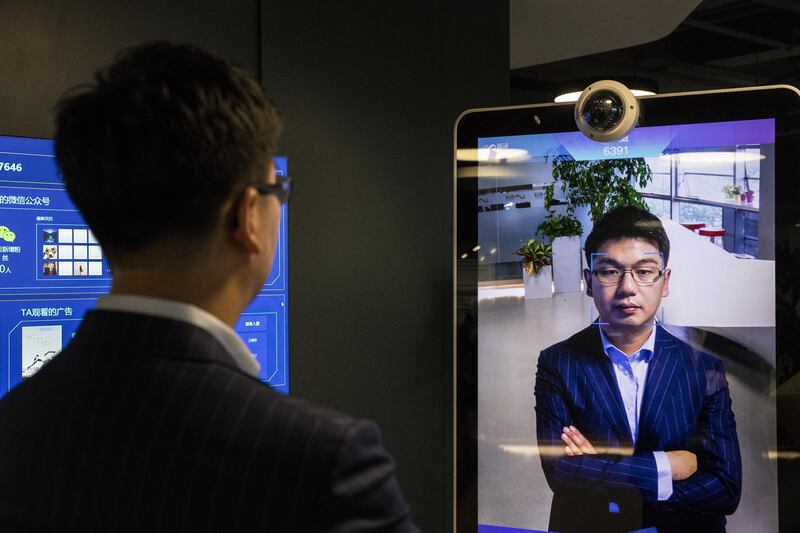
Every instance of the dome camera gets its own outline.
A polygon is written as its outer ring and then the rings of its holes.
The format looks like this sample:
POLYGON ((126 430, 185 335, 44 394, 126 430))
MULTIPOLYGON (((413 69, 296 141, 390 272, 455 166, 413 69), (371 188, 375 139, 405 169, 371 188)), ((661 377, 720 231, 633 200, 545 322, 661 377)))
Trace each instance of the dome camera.
POLYGON ((580 131, 592 140, 600 142, 607 142, 616 140, 626 135, 638 122, 640 111, 639 102, 630 90, 623 84, 612 80, 603 80, 592 84, 582 91, 575 106, 575 121, 580 131))

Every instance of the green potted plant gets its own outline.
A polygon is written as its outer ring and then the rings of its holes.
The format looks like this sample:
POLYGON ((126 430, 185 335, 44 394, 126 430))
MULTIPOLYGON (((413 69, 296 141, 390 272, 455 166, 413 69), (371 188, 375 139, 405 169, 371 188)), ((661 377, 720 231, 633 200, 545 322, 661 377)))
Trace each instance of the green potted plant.
POLYGON ((552 243, 556 239, 565 237, 568 238, 582 235, 583 229, 581 222, 572 214, 559 215, 551 211, 547 216, 544 221, 537 226, 537 234, 549 239, 552 243))
POLYGON ((581 267, 580 240, 583 230, 581 222, 571 213, 563 214, 556 214, 551 211, 543 222, 537 226, 537 233, 550 240, 552 245, 552 264, 554 287, 555 293, 576 292, 581 291, 581 267))
POLYGON ((552 245, 534 239, 530 239, 517 250, 516 254, 523 257, 522 266, 525 291, 525 298, 527 299, 552 297, 552 245))
POLYGON ((735 185, 730 184, 723 186, 723 192, 727 199, 734 200, 739 200, 743 192, 743 187, 740 185, 735 185))
POLYGON ((610 159, 590 161, 576 161, 568 156, 555 159, 553 166, 553 176, 554 182, 545 188, 545 207, 549 209, 554 201, 556 185, 560 188, 567 206, 567 213, 571 215, 576 207, 584 205, 589 206, 592 222, 597 221, 605 212, 620 206, 631 205, 647 209, 643 198, 634 186, 644 187, 653 180, 652 171, 643 158, 617 159, 610 159))

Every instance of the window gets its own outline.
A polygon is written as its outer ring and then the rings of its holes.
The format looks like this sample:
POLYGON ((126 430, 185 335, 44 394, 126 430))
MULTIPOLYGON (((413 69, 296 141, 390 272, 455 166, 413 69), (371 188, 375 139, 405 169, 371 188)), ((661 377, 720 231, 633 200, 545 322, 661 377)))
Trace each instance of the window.
POLYGON ((644 200, 647 205, 649 211, 653 214, 661 218, 671 218, 670 202, 668 199, 664 199, 645 197, 644 200))
POLYGON ((636 189, 645 193, 670 196, 671 192, 671 156, 665 157, 659 157, 645 158, 646 162, 652 171, 653 179, 646 187, 642 188, 636 185, 636 189))
POLYGON ((706 227, 722 227, 722 208, 713 206, 684 202, 678 202, 678 220, 680 223, 693 222, 701 222, 705 223, 706 227))
POLYGON ((683 197, 722 202, 726 200, 723 190, 725 185, 735 185, 735 167, 734 163, 736 154, 735 150, 727 148, 673 154, 677 172, 677 195, 683 197))
POLYGON ((760 168, 763 157, 759 146, 740 146, 737 150, 737 158, 736 173, 737 177, 741 177, 739 180, 743 186, 744 190, 751 190, 757 193, 760 189, 760 168))

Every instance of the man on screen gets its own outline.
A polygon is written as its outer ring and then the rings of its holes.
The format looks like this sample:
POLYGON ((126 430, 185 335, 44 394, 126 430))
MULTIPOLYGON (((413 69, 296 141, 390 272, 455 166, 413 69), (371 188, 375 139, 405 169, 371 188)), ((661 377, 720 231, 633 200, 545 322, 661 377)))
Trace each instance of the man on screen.
POLYGON ((598 321, 564 341, 543 350, 539 356, 535 387, 537 437, 545 476, 553 492, 549 529, 563 533, 653 531, 664 532, 725 532, 726 515, 735 512, 741 492, 741 459, 726 378, 720 359, 696 350, 667 332, 655 319, 662 298, 669 294, 669 240, 658 218, 636 207, 620 207, 605 214, 594 226, 584 245, 588 268, 584 272, 587 294, 593 298, 599 316, 598 321))
POLYGON ((244 309, 263 287, 275 253, 282 204, 288 200, 290 181, 276 174, 273 162, 281 120, 261 85, 243 69, 197 47, 154 42, 129 49, 96 75, 95 82, 66 95, 56 110, 56 153, 67 191, 103 247, 113 270, 112 293, 87 314, 66 350, 0 400, 0 531, 95 532, 416 532, 395 476, 393 463, 374 424, 281 395, 259 380, 259 365, 233 328, 244 309))

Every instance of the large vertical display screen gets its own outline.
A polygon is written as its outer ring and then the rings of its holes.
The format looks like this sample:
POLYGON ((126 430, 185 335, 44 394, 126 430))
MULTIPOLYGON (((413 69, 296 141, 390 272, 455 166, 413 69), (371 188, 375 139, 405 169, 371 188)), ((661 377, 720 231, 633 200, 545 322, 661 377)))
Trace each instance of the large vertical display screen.
POLYGON ((771 533, 784 531, 792 509, 784 504, 796 449, 783 443, 797 420, 781 418, 780 393, 791 388, 798 364, 782 338, 791 338, 797 312, 780 302, 792 300, 785 268, 798 244, 775 221, 799 218, 785 210, 796 185, 786 185, 794 132, 778 110, 756 105, 728 115, 733 95, 713 113, 713 96, 688 98, 684 109, 678 96, 642 100, 648 120, 616 142, 593 142, 571 126, 571 106, 497 110, 467 118, 457 144, 456 341, 457 532, 504 533, 567 531, 681 531, 718 530, 771 533), (669 240, 668 256, 650 241, 635 259, 625 245, 638 242, 621 238, 587 254, 586 238, 612 202, 636 204, 656 217, 669 240), (621 329, 603 316, 637 313, 656 300, 655 314, 647 325, 653 336, 642 352, 624 352, 613 342, 621 329), (698 467, 683 479, 670 460, 678 451, 691 451, 698 467), (569 446, 575 432, 590 445, 577 454, 569 446), (535 267, 524 268, 525 253, 537 258, 535 267), (553 222, 574 219, 569 230, 553 222), (545 246, 544 258, 530 246, 545 246))
MULTIPOLYGON (((593 324, 605 328, 580 276, 581 269, 596 270, 597 257, 583 258, 579 248, 594 225, 588 205, 574 209, 583 227, 569 256, 556 250, 543 293, 526 292, 518 249, 531 238, 550 242, 535 231, 550 213, 566 215, 567 201, 557 179, 553 193, 557 205, 545 209, 546 189, 560 172, 602 172, 601 162, 640 159, 651 173, 646 185, 634 184, 650 212, 659 217, 672 244, 668 262, 658 269, 670 268, 669 295, 663 298, 655 320, 676 337, 702 348, 709 332, 719 337, 715 355, 724 361, 747 479, 737 511, 729 517, 730 531, 777 531, 777 487, 775 465, 764 452, 774 444, 776 429, 774 401, 768 393, 775 388, 775 314, 773 229, 760 221, 765 210, 772 220, 775 125, 774 119, 757 120, 638 128, 616 143, 596 143, 578 132, 481 138, 479 147, 487 152, 487 160, 480 162, 478 185, 479 276, 478 375, 478 442, 479 518, 483 531, 548 531, 559 483, 570 482, 544 472, 565 456, 564 442, 547 443, 537 428, 537 407, 557 392, 537 364, 539 354, 593 324), (555 284, 552 272, 572 267, 573 283, 555 284), (504 151, 518 162, 497 161, 504 151), (711 230, 719 236, 705 236, 711 230)), ((575 406, 569 420, 599 449, 606 447, 606 456, 625 457, 602 433, 603 423, 593 427, 591 417, 578 414, 584 406, 575 406)), ((649 397, 645 391, 638 402, 658 402, 662 417, 669 411, 665 398, 649 397)), ((684 393, 679 379, 662 392, 671 396, 684 393)), ((585 484, 603 483, 604 473, 585 479, 585 484)), ((647 407, 641 404, 638 418, 641 433, 648 429, 640 413, 647 407)), ((637 385, 642 388, 658 386, 643 377, 637 385)), ((646 296, 625 294, 633 305, 646 296)), ((578 468, 574 480, 577 484, 585 473, 578 468)), ((582 469, 593 468, 583 459, 582 469)), ((604 394, 599 384, 595 393, 604 394)), ((653 422, 654 431, 662 422, 653 422)))
MULTIPOLYGON (((85 312, 93 308, 100 297, 107 295, 111 287, 112 273, 102 249, 66 193, 57 168, 52 140, 4 136, 0 136, 0 397, 25 378, 33 375, 62 350, 73 336, 85 312)), ((282 207, 278 247, 272 270, 262 290, 243 314, 235 328, 260 364, 261 379, 283 393, 288 393, 288 323, 287 207, 282 207)), ((287 159, 275 158, 276 172, 286 175, 287 159)))

